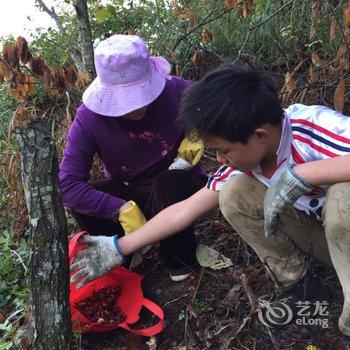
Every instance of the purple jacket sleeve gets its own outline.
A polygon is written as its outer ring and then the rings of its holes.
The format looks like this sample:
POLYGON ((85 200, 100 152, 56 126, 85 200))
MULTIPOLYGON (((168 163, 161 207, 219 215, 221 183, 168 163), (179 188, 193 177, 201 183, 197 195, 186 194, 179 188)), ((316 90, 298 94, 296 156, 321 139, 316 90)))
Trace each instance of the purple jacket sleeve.
POLYGON ((64 152, 63 159, 60 166, 60 171, 59 175, 61 187, 62 199, 65 206, 83 214, 112 220, 116 221, 116 213, 120 206, 126 202, 123 199, 114 197, 106 193, 94 189, 88 182, 89 178, 89 174, 97 147, 95 143, 94 139, 84 121, 83 116, 78 113, 74 121, 69 130, 67 144, 64 152))
POLYGON ((176 81, 178 92, 177 97, 178 95, 178 103, 180 103, 184 93, 185 93, 186 90, 195 84, 193 81, 176 77, 177 81, 176 81))

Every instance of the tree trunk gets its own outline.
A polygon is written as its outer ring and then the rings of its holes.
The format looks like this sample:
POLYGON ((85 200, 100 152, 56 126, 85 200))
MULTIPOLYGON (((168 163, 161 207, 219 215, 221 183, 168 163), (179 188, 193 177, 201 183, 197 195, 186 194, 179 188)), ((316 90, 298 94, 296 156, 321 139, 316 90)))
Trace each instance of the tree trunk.
POLYGON ((71 349, 71 327, 69 307, 69 277, 67 245, 68 232, 66 219, 63 207, 61 203, 58 178, 58 163, 55 145, 50 135, 47 120, 43 119, 38 119, 16 129, 16 137, 20 147, 21 155, 21 175, 28 209, 30 224, 30 246, 31 250, 29 284, 30 293, 29 297, 32 308, 32 319, 34 331, 32 338, 32 347, 36 350, 46 350, 50 349, 61 350, 71 349))
POLYGON ((92 78, 95 78, 96 74, 94 63, 94 54, 93 49, 91 29, 88 12, 87 0, 73 0, 73 4, 75 8, 77 16, 77 21, 81 47, 83 61, 86 69, 88 71, 92 78))

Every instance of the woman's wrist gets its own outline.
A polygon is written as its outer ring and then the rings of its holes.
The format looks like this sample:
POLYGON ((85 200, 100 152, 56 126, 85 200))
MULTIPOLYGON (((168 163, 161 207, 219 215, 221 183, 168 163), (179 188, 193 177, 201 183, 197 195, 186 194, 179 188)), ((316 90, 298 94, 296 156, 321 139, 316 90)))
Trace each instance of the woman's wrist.
POLYGON ((119 209, 118 213, 120 213, 129 209, 132 207, 132 203, 130 203, 130 200, 129 202, 125 202, 119 209))

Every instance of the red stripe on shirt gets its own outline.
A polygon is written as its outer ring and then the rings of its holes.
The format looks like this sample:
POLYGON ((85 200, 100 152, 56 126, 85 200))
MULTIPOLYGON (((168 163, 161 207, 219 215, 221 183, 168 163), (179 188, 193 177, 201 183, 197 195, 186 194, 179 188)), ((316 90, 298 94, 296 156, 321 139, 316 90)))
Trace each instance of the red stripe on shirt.
POLYGON ((305 162, 301 156, 297 151, 293 144, 291 146, 291 150, 292 156, 294 160, 297 164, 301 164, 305 163, 305 162))
POLYGON ((213 190, 217 191, 216 190, 216 187, 217 183, 221 181, 230 175, 234 170, 235 169, 230 168, 228 169, 227 169, 223 175, 221 175, 218 179, 214 180, 212 184, 213 190))
POLYGON ((345 137, 334 133, 318 125, 306 120, 302 119, 293 119, 295 120, 291 120, 291 122, 292 124, 299 123, 310 127, 327 135, 336 140, 346 143, 350 144, 350 139, 349 139, 345 137))
POLYGON ((338 155, 325 149, 324 148, 317 145, 311 142, 311 140, 305 138, 299 135, 293 135, 293 138, 300 141, 305 143, 309 145, 311 147, 317 151, 326 155, 333 158, 333 157, 337 157, 338 155))
POLYGON ((277 166, 274 170, 273 173, 269 176, 262 175, 266 178, 269 179, 271 179, 275 173, 279 168, 288 158, 284 158, 277 166))

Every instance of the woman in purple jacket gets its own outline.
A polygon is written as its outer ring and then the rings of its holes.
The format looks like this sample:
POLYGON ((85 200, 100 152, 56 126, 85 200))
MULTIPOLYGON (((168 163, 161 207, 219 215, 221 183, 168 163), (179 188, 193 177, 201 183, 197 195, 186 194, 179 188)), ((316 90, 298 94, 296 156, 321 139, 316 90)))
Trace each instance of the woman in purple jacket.
MULTIPOLYGON (((177 154, 179 146, 184 136, 181 126, 177 122, 178 106, 183 92, 193 82, 169 75, 171 65, 162 57, 150 57, 146 44, 139 36, 115 35, 99 43, 95 51, 95 62, 97 77, 83 94, 83 103, 77 110, 77 115, 69 130, 68 139, 60 169, 60 179, 63 202, 72 212, 82 230, 86 230, 92 235, 123 235, 126 227, 135 225, 135 217, 126 215, 131 210, 142 216, 139 207, 148 219, 166 207, 190 196, 204 185, 205 178, 198 165, 189 170, 168 170, 177 154), (89 173, 96 153, 103 163, 105 179, 89 183, 89 173)), ((191 268, 196 261, 195 256, 196 245, 193 225, 175 236, 160 243, 159 253, 173 280, 183 280, 190 274, 191 268)))

